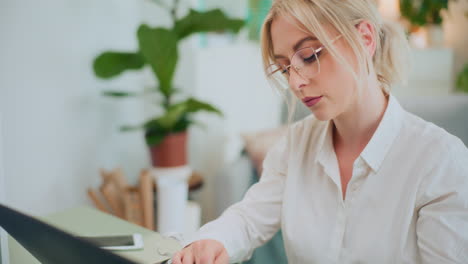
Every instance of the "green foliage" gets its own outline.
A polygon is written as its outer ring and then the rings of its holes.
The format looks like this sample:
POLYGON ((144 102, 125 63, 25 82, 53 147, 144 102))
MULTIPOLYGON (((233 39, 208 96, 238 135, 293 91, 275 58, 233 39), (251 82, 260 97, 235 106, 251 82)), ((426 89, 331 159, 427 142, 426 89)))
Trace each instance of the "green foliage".
POLYGON ((167 109, 166 114, 160 117, 150 120, 143 125, 146 131, 146 140, 148 145, 158 144, 167 134, 181 132, 186 130, 188 126, 194 123, 191 119, 190 114, 200 111, 204 111, 217 114, 221 116, 223 114, 218 109, 206 103, 197 100, 193 98, 190 98, 186 100, 172 105, 167 109))
POLYGON ((115 52, 109 51, 103 53, 96 58, 93 65, 93 68, 96 75, 101 78, 106 79, 114 77, 120 74, 126 70, 134 70, 141 69, 145 64, 145 62, 141 56, 137 53, 133 53, 115 52))
POLYGON ((267 15, 271 7, 273 0, 249 0, 249 5, 247 19, 248 29, 249 27, 248 34, 250 40, 259 41, 260 33, 263 22, 267 15))
POLYGON ((113 91, 104 91, 102 94, 106 96, 115 97, 124 97, 135 96, 138 94, 130 92, 113 91))
MULTIPOLYGON (((179 19, 175 16, 177 8, 178 0, 175 0, 171 13, 173 20, 173 28, 163 28, 159 27, 153 28, 144 24, 140 25, 137 31, 139 50, 135 52, 125 52, 105 51, 94 59, 93 67, 96 77, 108 79, 118 76, 127 70, 141 70, 145 65, 149 66, 158 82, 157 92, 161 93, 163 97, 161 104, 164 110, 164 114, 153 118, 141 125, 120 127, 122 131, 129 131, 137 129, 144 129, 146 141, 149 146, 160 143, 168 134, 185 131, 191 125, 196 123, 191 116, 197 112, 202 111, 222 115, 218 109, 207 103, 192 98, 179 102, 172 102, 172 96, 178 92, 173 85, 173 80, 178 59, 178 46, 181 40, 193 34, 203 32, 219 32, 230 31, 236 33, 245 25, 243 20, 229 18, 219 9, 202 12, 192 10, 184 17, 179 19)), ((103 95, 119 98, 138 95, 139 94, 122 91, 105 91, 103 95)), ((155 3, 167 8, 159 2, 155 0, 155 3)))
POLYGON ((428 24, 433 24, 440 25, 442 22, 441 10, 445 9, 446 11, 448 8, 448 4, 449 0, 422 0, 418 1, 410 0, 400 0, 400 11, 403 17, 405 17, 412 25, 419 26, 424 26, 428 24))
POLYGON ((146 61, 151 67, 159 81, 159 87, 162 93, 167 97, 171 95, 172 82, 178 58, 177 45, 177 36, 174 31, 162 28, 155 28, 153 29, 146 25, 141 25, 138 30, 137 34, 139 42, 140 51, 146 61))
POLYGON ((241 29, 244 24, 244 20, 232 19, 228 19, 220 9, 216 9, 206 12, 199 12, 195 10, 190 10, 189 14, 185 17, 177 21, 176 21, 174 30, 177 34, 179 40, 180 40, 194 33, 205 32, 211 32, 224 31, 228 29, 236 33, 241 29))
POLYGON ((456 84, 457 89, 460 91, 468 93, 468 64, 465 64, 464 69, 458 74, 456 84))

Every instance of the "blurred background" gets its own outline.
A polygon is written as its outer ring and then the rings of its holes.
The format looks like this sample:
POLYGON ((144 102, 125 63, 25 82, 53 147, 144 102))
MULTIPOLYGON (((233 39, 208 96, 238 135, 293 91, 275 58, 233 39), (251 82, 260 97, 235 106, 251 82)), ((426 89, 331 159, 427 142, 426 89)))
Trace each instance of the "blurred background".
MULTIPOLYGON (((0 8, 0 201, 35 215, 45 215, 68 208, 84 205, 94 206, 85 191, 100 184, 99 170, 121 168, 130 184, 136 184, 141 169, 152 168, 152 163, 143 129, 124 132, 120 131, 121 126, 142 124, 161 112, 161 95, 144 96, 145 91, 157 85, 158 80, 149 65, 122 72, 108 80, 97 76, 93 67, 94 60, 105 51, 134 52, 139 50, 138 27, 144 23, 151 27, 171 28, 173 24, 170 11, 175 1, 127 0, 74 1, 70 0, 1 0, 0 8), (105 90, 141 94, 138 96, 103 96, 105 90)), ((188 165, 202 177, 203 186, 190 193, 190 198, 201 207, 201 224, 218 216, 230 204, 240 199, 248 186, 254 181, 255 163, 266 151, 277 130, 284 122, 284 106, 281 98, 268 85, 263 75, 258 38, 258 30, 263 18, 271 4, 271 0, 180 0, 176 15, 182 18, 192 9, 202 12, 219 8, 228 18, 245 21, 238 32, 218 30, 210 33, 193 34, 178 42, 178 55, 173 84, 181 94, 195 97, 222 111, 222 116, 201 111, 193 118, 204 126, 190 126, 188 130, 188 165)), ((468 136, 467 120, 468 102, 465 95, 468 90, 468 0, 446 1, 445 6, 431 6, 431 1, 381 0, 379 4, 382 15, 404 25, 411 43, 413 67, 408 84, 395 86, 394 94, 402 100, 404 105, 466 140, 468 136), (412 2, 423 2, 428 5, 420 11, 412 2)))

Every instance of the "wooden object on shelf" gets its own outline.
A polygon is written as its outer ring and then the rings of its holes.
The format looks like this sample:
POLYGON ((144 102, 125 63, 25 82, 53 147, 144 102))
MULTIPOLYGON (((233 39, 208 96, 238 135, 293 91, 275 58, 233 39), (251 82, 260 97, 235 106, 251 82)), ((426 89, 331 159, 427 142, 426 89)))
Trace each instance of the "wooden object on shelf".
POLYGON ((105 199, 111 208, 113 212, 113 214, 121 218, 125 219, 124 202, 122 196, 124 192, 117 183, 112 176, 107 176, 106 180, 103 183, 99 188, 105 199))
POLYGON ((141 203, 143 211, 143 222, 145 227, 152 230, 155 230, 154 219, 154 195, 152 187, 153 187, 153 180, 148 170, 143 170, 140 175, 139 184, 139 190, 141 203))
POLYGON ((189 179, 189 184, 188 182, 189 187, 189 191, 192 191, 200 189, 203 185, 204 181, 202 175, 196 172, 193 172, 190 178, 189 179))
POLYGON ((143 211, 139 192, 139 188, 129 186, 123 191, 122 196, 124 204, 124 218, 128 221, 141 226, 144 226, 143 219, 143 211))
POLYGON ((155 230, 154 217, 154 205, 153 180, 148 170, 142 170, 139 177, 139 183, 135 186, 129 185, 121 168, 118 168, 111 171, 107 171, 103 169, 99 170, 102 179, 102 183, 99 189, 104 199, 100 199, 98 192, 89 187, 88 191, 88 195, 96 207, 100 210, 114 215, 125 220, 141 226, 151 230, 155 230))
POLYGON ((88 188, 87 194, 92 201, 96 208, 97 208, 101 211, 107 213, 111 213, 111 210, 108 208, 107 207, 99 197, 98 193, 93 189, 92 188, 88 188))

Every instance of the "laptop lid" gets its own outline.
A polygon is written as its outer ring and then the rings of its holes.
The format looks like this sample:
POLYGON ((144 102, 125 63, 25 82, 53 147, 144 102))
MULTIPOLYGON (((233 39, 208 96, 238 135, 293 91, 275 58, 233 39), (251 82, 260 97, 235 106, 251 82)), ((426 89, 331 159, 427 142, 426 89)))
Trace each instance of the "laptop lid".
POLYGON ((59 264, 67 263, 70 264, 81 264, 85 263, 90 264, 114 263, 117 264, 137 264, 132 261, 104 249, 102 249, 87 241, 76 237, 70 234, 32 217, 26 215, 6 206, 0 204, 0 226, 35 257, 42 263, 59 264))

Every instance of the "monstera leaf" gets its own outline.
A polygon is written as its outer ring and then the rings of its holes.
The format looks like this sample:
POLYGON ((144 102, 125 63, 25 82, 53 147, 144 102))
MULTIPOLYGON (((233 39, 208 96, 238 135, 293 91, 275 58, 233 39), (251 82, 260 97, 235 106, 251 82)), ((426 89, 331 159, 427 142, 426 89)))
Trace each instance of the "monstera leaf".
POLYGON ((231 31, 237 33, 244 24, 244 20, 234 19, 230 19, 224 15, 224 13, 219 9, 215 9, 210 11, 204 12, 199 12, 195 10, 190 10, 189 14, 175 23, 174 31, 175 31, 179 40, 184 38, 190 35, 190 34, 202 32, 231 31))
POLYGON ((141 56, 137 53, 133 53, 115 52, 109 51, 101 54, 94 60, 93 64, 93 68, 96 75, 101 78, 108 79, 116 76, 120 74, 126 70, 134 70, 141 69, 145 64, 145 62, 141 56))
POLYGON ((177 36, 174 32, 164 28, 151 28, 146 25, 141 25, 138 30, 137 34, 140 48, 140 52, 151 67, 153 71, 158 78, 161 92, 167 97, 171 95, 172 82, 178 58, 177 45, 177 36))

